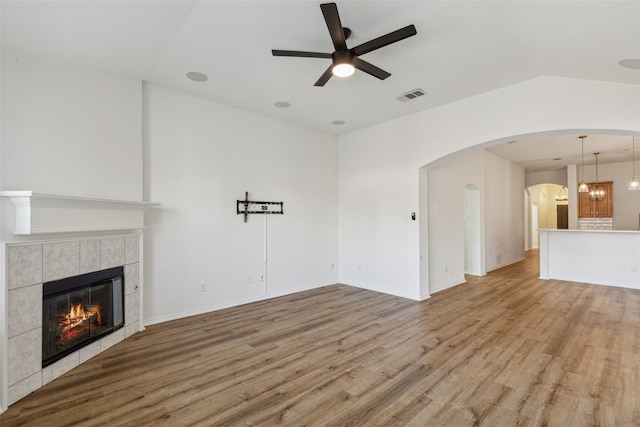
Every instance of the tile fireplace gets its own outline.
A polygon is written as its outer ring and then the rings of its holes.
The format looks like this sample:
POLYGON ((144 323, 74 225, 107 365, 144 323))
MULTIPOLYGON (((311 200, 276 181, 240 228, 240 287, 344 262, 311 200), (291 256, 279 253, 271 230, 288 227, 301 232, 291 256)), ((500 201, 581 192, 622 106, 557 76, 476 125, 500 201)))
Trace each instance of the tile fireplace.
POLYGON ((7 318, 6 401, 9 405, 112 346, 141 330, 141 242, 141 235, 136 233, 117 235, 84 237, 5 245, 7 273, 7 318))

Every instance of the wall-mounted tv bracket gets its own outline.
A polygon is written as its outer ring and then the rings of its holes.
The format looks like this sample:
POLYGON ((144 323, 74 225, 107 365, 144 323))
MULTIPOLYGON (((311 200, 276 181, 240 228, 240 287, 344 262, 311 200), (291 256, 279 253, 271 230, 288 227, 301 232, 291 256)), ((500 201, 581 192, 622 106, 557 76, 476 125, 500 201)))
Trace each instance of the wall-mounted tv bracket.
POLYGON ((246 223, 249 214, 283 214, 283 202, 252 201, 248 200, 248 192, 245 192, 245 200, 237 200, 237 214, 244 214, 244 222, 246 223), (261 205, 260 210, 249 210, 250 205, 261 205), (270 210, 270 205, 275 207, 279 206, 279 210, 270 210))

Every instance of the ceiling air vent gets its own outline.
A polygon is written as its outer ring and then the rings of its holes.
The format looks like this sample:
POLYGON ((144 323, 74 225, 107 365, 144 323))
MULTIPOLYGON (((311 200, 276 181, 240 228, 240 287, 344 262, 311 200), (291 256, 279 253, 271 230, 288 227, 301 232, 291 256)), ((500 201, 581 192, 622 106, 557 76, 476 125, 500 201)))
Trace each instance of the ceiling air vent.
POLYGON ((405 93, 401 95, 396 98, 398 101, 404 102, 415 99, 422 96, 426 95, 426 92, 423 90, 418 88, 411 91, 405 93))

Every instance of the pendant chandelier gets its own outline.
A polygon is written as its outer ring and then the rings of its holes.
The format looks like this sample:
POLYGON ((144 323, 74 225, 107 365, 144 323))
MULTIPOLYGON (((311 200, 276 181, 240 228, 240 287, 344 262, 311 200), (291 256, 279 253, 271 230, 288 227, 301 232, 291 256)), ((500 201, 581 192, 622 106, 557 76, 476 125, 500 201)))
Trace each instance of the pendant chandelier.
POLYGON ((640 183, 638 182, 635 170, 635 136, 633 136, 632 139, 632 171, 633 173, 631 182, 629 184, 628 189, 631 190, 635 190, 640 191, 640 183))
POLYGON ((584 135, 579 136, 580 140, 581 138, 582 154, 582 177, 581 182, 578 188, 578 192, 586 193, 589 192, 589 188, 587 184, 585 183, 584 178, 584 139, 588 136, 584 135))
POLYGON ((555 200, 558 201, 568 201, 568 195, 566 187, 562 186, 558 194, 558 195, 555 196, 555 200))
POLYGON ((593 187, 589 192, 589 199, 593 201, 602 201, 605 197, 605 190, 603 186, 599 184, 598 179, 598 155, 600 154, 599 152, 594 154, 596 157, 595 169, 596 171, 596 178, 595 183, 593 187))

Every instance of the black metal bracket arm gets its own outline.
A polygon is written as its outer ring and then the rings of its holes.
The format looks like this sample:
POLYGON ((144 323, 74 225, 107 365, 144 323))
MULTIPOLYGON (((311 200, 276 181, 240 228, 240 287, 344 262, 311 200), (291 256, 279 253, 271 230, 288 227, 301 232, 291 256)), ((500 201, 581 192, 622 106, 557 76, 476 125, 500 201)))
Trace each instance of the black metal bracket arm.
POLYGON ((283 202, 252 201, 248 200, 248 192, 245 192, 245 200, 237 200, 237 214, 244 214, 244 222, 246 223, 249 214, 278 214, 283 215, 283 202), (250 210, 250 205, 261 205, 261 210, 250 210), (269 210, 269 205, 279 205, 279 210, 269 210))

